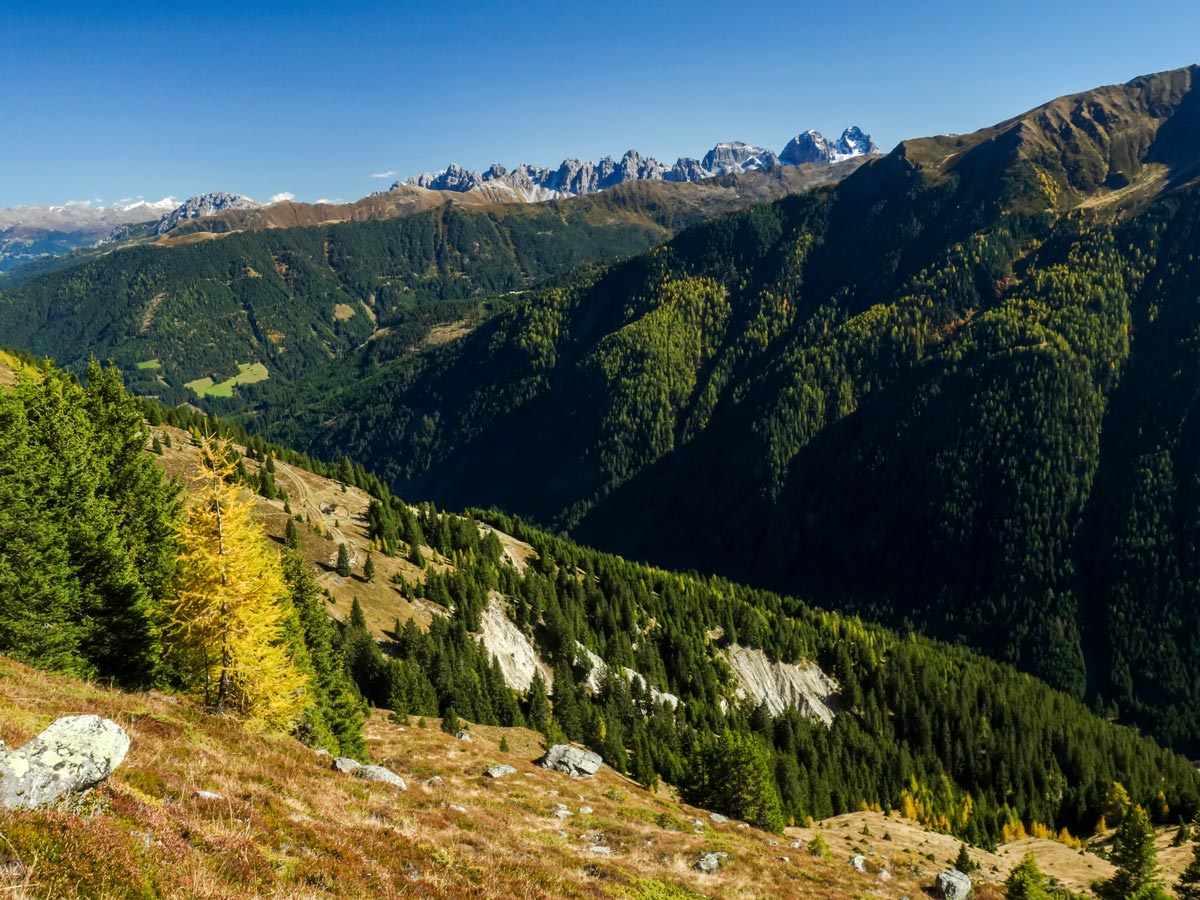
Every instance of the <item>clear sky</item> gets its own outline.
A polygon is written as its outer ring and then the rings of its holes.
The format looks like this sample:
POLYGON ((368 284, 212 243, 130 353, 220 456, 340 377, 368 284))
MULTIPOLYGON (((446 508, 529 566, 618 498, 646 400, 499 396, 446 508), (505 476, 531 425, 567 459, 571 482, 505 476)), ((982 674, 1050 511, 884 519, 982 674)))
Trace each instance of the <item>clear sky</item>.
POLYGON ((262 201, 286 191, 302 200, 353 199, 388 186, 393 178, 442 168, 452 160, 479 169, 493 162, 554 165, 567 155, 593 159, 635 147, 668 163, 683 155, 699 156, 719 140, 743 139, 778 151, 795 132, 811 128, 835 135, 848 124, 860 124, 886 150, 905 137, 975 130, 1059 95, 1200 61, 1199 0, 1027 0, 756 2, 527 3, 355 3, 256 0, 134 3, 0 0, 0 54, 5 75, 0 111, 0 205, 189 195, 214 190, 240 191, 262 201))

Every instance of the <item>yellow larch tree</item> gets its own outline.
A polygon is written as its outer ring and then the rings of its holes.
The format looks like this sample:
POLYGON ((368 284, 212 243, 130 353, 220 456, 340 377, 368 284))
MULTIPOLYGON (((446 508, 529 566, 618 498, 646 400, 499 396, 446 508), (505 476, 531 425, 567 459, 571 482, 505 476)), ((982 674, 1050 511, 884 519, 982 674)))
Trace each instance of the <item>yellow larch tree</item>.
POLYGON ((202 438, 200 442, 201 467, 193 488, 188 513, 177 529, 180 552, 177 578, 168 601, 171 622, 167 644, 179 663, 186 686, 203 697, 207 707, 219 714, 230 712, 244 716, 250 726, 281 731, 290 727, 306 705, 307 676, 296 666, 287 646, 285 628, 291 605, 279 558, 253 514, 254 501, 233 482, 233 454, 226 440, 202 438))

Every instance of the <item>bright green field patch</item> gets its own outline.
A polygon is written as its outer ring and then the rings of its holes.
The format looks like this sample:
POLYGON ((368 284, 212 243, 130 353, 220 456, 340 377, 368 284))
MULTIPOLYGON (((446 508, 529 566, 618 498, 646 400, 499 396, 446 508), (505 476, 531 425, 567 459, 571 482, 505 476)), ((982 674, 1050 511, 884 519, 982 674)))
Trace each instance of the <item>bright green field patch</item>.
POLYGON ((267 367, 263 363, 238 364, 239 371, 237 375, 216 384, 209 376, 186 383, 185 386, 200 396, 231 397, 235 385, 256 383, 268 379, 269 375, 267 367))
POLYGON ((140 370, 156 370, 161 368, 161 363, 157 358, 136 363, 136 368, 140 370))

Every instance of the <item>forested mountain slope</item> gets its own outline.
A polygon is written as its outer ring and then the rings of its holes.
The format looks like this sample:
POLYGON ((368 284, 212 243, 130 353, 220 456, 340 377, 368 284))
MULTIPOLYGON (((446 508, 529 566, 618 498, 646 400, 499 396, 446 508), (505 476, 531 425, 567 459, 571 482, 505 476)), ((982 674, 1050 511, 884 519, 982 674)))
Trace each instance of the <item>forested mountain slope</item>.
MULTIPOLYGON (((365 510, 330 506, 312 516, 310 489, 357 504, 334 483, 304 488, 278 467, 312 463, 253 438, 235 467, 244 487, 262 493, 257 512, 285 548, 281 563, 289 590, 274 601, 293 624, 277 638, 308 674, 307 709, 291 728, 312 745, 361 756, 359 701, 347 689, 402 715, 459 717, 488 726, 531 726, 551 742, 569 738, 591 745, 616 770, 647 786, 666 779, 692 801, 769 829, 869 806, 898 810, 930 827, 990 846, 1034 827, 1089 833, 1110 807, 1114 781, 1163 822, 1200 809, 1200 779, 1191 763, 1128 729, 1105 722, 1076 701, 1002 664, 910 634, 905 636, 731 582, 672 574, 593 551, 490 513, 491 525, 398 501, 372 476, 347 462, 328 472, 375 494, 365 510), (793 703, 775 710, 736 674, 735 654, 753 652, 778 672, 820 669, 829 675, 824 717, 793 703), (518 685, 490 650, 487 622, 497 614, 545 669, 518 685), (333 530, 367 536, 379 565, 334 561, 321 548, 333 530), (331 606, 318 581, 336 573, 341 604, 331 606), (373 628, 357 602, 346 610, 346 594, 371 595, 373 628), (335 629, 325 615, 332 608, 342 621, 335 629), (373 586, 384 571, 398 576, 373 586)), ((190 431, 168 430, 156 406, 144 422, 112 371, 92 367, 86 389, 44 365, 0 393, 0 623, 0 651, 31 664, 135 687, 187 685, 172 604, 187 538, 176 488, 157 475, 152 459, 176 472, 193 435, 220 426, 183 409, 166 415, 190 431), (58 440, 70 428, 78 440, 58 440)), ((207 480, 188 479, 189 491, 207 490, 207 480)))
POLYGON ((1196 66, 1068 97, 974 135, 907 142, 831 189, 781 200, 694 227, 660 249, 534 294, 465 338, 413 360, 358 359, 297 394, 269 393, 255 425, 322 455, 354 455, 404 493, 453 506, 492 503, 631 556, 730 574, 971 644, 1136 722, 1181 748, 1200 752, 1200 673, 1193 648, 1200 633, 1195 541, 1198 487, 1190 412, 1196 397, 1200 262, 1200 92, 1196 66))
POLYGON ((133 390, 171 403, 200 401, 207 394, 229 397, 233 384, 215 392, 210 389, 254 365, 258 377, 286 383, 373 339, 386 337, 394 355, 420 344, 436 324, 457 323, 456 332, 467 329, 508 296, 581 265, 627 256, 663 241, 679 229, 710 216, 837 180, 857 167, 858 159, 835 165, 790 167, 690 184, 634 183, 597 195, 537 205, 484 203, 472 198, 405 187, 398 191, 422 195, 409 204, 374 196, 344 208, 285 203, 182 222, 156 244, 113 249, 65 268, 59 264, 0 295, 0 332, 7 341, 81 372, 90 355, 115 361, 126 373, 133 390))

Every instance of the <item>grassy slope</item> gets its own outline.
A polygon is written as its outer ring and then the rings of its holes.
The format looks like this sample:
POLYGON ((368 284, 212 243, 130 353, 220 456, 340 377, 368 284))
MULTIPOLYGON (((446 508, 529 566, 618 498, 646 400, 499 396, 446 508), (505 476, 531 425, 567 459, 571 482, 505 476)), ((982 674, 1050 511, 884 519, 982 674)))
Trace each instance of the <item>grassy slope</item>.
MULTIPOLYGON (((0 658, 0 739, 18 747, 59 716, 89 712, 113 718, 130 732, 133 744, 125 762, 106 784, 79 802, 75 810, 0 813, 0 892, 17 898, 246 897, 611 898, 646 900, 789 897, 916 897, 957 852, 958 842, 891 815, 867 812, 844 815, 776 838, 734 823, 714 824, 703 811, 648 792, 606 768, 590 780, 577 780, 533 766, 541 751, 540 736, 526 730, 474 727, 469 744, 441 733, 436 720, 399 727, 377 712, 367 728, 371 757, 407 778, 407 794, 334 773, 311 750, 289 738, 246 734, 234 720, 208 716, 177 698, 155 692, 127 694, 43 673, 0 658), (729 852, 731 861, 715 876, 691 868, 703 852, 729 852), (802 845, 821 832, 833 852, 829 861, 812 857, 802 845), (496 782, 483 776, 485 768, 501 761, 513 765, 519 773, 496 782), (858 873, 846 863, 855 852, 867 855, 867 873, 858 873), (222 801, 197 798, 197 790, 215 791, 222 801), (554 816, 560 803, 573 813, 563 821, 554 816), (592 852, 594 846, 610 847, 612 856, 592 852)), ((1076 891, 1112 870, 1103 860, 1044 840, 1028 839, 1000 847, 997 854, 971 853, 983 868, 975 877, 980 900, 999 897, 998 884, 1025 852, 1032 851, 1046 871, 1076 891)), ((1182 868, 1187 848, 1163 852, 1169 877, 1182 868)))
MULTIPOLYGON (((879 813, 853 813, 777 838, 733 823, 715 824, 702 811, 647 792, 605 767, 594 779, 577 780, 534 767, 541 736, 524 730, 475 727, 470 744, 441 733, 436 721, 399 727, 377 713, 367 727, 371 755, 409 780, 407 794, 334 773, 312 751, 290 738, 246 734, 234 720, 210 717, 174 697, 157 693, 126 694, 39 672, 0 658, 0 739, 18 747, 58 716, 89 712, 115 719, 133 736, 129 756, 108 783, 80 802, 78 810, 0 813, 0 892, 14 886, 10 896, 69 898, 321 897, 634 898, 641 900, 784 897, 842 898, 864 894, 888 899, 917 895, 957 851, 956 840, 879 813), (691 868, 702 852, 729 852, 730 862, 711 876, 691 868), (834 858, 818 860, 800 846, 819 830, 830 844, 834 858), (494 782, 481 774, 498 761, 512 764, 519 773, 494 782), (857 873, 846 862, 857 851, 868 855, 867 873, 857 873), (217 791, 222 801, 201 800, 197 790, 217 791), (560 803, 574 814, 563 821, 554 816, 560 803), (592 852, 594 846, 610 847, 612 856, 592 852), (511 749, 498 750, 502 735, 511 749)), ((983 865, 976 896, 998 898, 997 884, 1026 850, 1033 850, 1049 873, 1075 888, 1109 871, 1105 862, 1049 842, 1028 840, 976 857, 983 865)))

